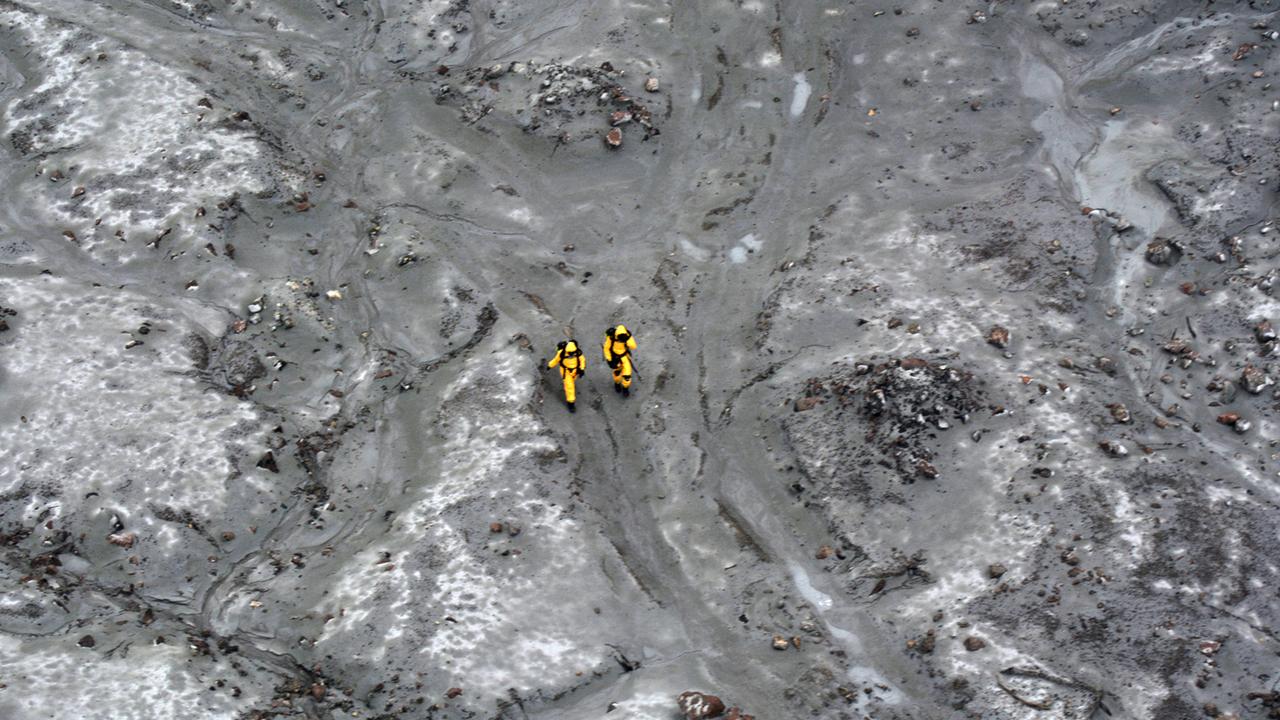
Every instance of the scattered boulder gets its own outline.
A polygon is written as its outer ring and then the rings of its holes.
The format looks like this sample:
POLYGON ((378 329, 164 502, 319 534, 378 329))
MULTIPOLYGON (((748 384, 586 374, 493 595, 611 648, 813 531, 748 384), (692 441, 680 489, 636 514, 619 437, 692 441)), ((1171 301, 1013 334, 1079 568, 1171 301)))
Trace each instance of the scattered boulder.
POLYGON ((91 635, 86 634, 78 640, 77 644, 79 647, 90 648, 96 647, 96 639, 91 635))
POLYGON ((1163 266, 1175 263, 1181 254, 1181 250, 1176 242, 1168 238, 1157 237, 1147 244, 1146 253, 1146 259, 1154 265, 1163 266))
POLYGON ((1273 384, 1273 380, 1260 369, 1252 365, 1247 365, 1242 372, 1240 385, 1248 392, 1255 395, 1259 394, 1267 387, 1273 384))
POLYGON ((975 652, 985 648, 987 643, 981 638, 974 636, 968 636, 963 643, 967 652, 975 652))
POLYGON ((1254 329, 1255 337, 1259 343, 1264 343, 1276 340, 1277 335, 1271 324, 1268 320, 1264 320, 1255 325, 1254 329))
POLYGON ((112 544, 127 549, 132 548, 136 541, 136 534, 132 532, 126 533, 116 533, 108 535, 107 540, 112 544))
POLYGON ((1248 431, 1251 427, 1251 422, 1242 417, 1239 413, 1233 412, 1225 412, 1216 417, 1218 423, 1232 427, 1238 433, 1243 433, 1248 431))
POLYGON ((726 707, 719 697, 695 691, 687 691, 678 695, 677 704, 687 720, 701 720, 705 718, 714 718, 719 717, 725 712, 726 707))
POLYGON ((1118 423, 1126 424, 1131 422, 1132 418, 1130 413, 1126 406, 1122 403, 1114 403, 1107 406, 1111 413, 1112 418, 1118 423))
POLYGON ((996 325, 991 328, 986 335, 986 340, 989 344, 1002 349, 1007 347, 1010 341, 1010 331, 1002 326, 996 325))
POLYGON ((1007 567, 1000 563, 994 563, 988 566, 988 576, 992 579, 997 579, 1003 576, 1007 571, 1007 567))
POLYGON ((1098 446, 1109 456, 1115 458, 1119 458, 1126 457, 1129 453, 1128 448, 1123 444, 1117 440, 1109 439, 1103 439, 1098 442, 1098 446))
POLYGON ((787 650, 789 646, 789 642, 783 635, 775 634, 772 639, 772 645, 773 649, 781 651, 787 650))
POLYGON ((620 128, 614 127, 607 132, 604 137, 605 144, 610 148, 613 149, 619 148, 622 144, 622 132, 620 128))
POLYGON ((449 699, 453 699, 463 694, 463 690, 458 687, 452 687, 446 691, 446 697, 449 699))

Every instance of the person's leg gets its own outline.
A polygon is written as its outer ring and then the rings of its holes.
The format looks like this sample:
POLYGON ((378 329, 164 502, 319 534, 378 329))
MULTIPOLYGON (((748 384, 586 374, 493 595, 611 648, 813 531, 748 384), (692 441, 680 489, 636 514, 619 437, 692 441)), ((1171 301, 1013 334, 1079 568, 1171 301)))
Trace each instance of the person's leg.
POLYGON ((629 356, 624 356, 618 370, 617 382, 621 385, 623 396, 629 396, 629 389, 631 385, 633 372, 631 362, 629 356))
MULTIPOLYGON (((623 366, 621 363, 615 367, 611 368, 615 392, 621 392, 622 386, 623 366)), ((623 362, 626 362, 624 357, 623 362)))
POLYGON ((575 379, 572 373, 566 373, 563 378, 563 384, 566 402, 571 405, 575 403, 576 399, 576 394, 575 379))

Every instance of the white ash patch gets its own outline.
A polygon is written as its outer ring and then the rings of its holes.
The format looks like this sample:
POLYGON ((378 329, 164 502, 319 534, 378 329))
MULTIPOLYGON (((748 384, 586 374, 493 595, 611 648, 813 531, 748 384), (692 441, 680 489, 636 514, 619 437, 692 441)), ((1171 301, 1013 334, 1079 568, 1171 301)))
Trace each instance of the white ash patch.
POLYGON ((19 324, 7 334, 3 362, 7 413, 28 418, 0 429, 0 488, 11 491, 24 485, 46 499, 60 498, 64 514, 78 507, 87 493, 98 492, 139 511, 150 503, 217 513, 225 507, 232 480, 239 472, 232 460, 264 445, 265 424, 250 404, 210 390, 196 375, 183 337, 195 329, 190 321, 160 321, 149 299, 123 290, 104 291, 82 288, 62 279, 43 277, 25 280, 0 280, 0 295, 18 311, 19 324), (150 334, 137 334, 136 329, 149 322, 150 334), (126 343, 140 340, 142 344, 126 350, 126 343))
POLYGON ((10 718, 45 718, 49 720, 77 720, 94 717, 110 717, 116 720, 159 720, 163 718, 194 717, 230 720, 269 700, 268 689, 256 685, 252 679, 240 678, 228 664, 204 664, 192 660, 190 649, 177 638, 166 644, 131 643, 126 651, 104 656, 105 639, 94 650, 76 647, 76 638, 95 629, 91 625, 68 634, 46 638, 18 638, 0 634, 0 670, 8 687, 0 700, 0 715, 10 718), (238 699, 229 692, 209 692, 209 687, 219 680, 243 690, 238 699))
POLYGON ((264 192, 273 184, 261 166, 266 152, 249 122, 223 123, 235 110, 214 104, 214 110, 196 105, 208 93, 191 80, 130 46, 33 12, 12 8, 0 11, 0 21, 27 36, 31 61, 43 69, 39 82, 6 104, 3 117, 8 133, 26 156, 34 158, 47 179, 56 171, 65 174, 64 181, 35 180, 18 190, 33 207, 48 206, 85 249, 124 258, 150 251, 144 245, 169 228, 174 229, 165 242, 194 244, 196 207, 209 207, 234 195, 264 192), (84 195, 73 197, 73 188, 85 187, 84 195), (114 233, 122 231, 127 245, 114 233))
POLYGON ((593 614, 589 603, 611 595, 609 581, 591 559, 589 530, 556 506, 559 491, 546 492, 547 478, 533 467, 539 456, 559 450, 528 406, 535 386, 524 355, 510 347, 466 368, 445 390, 437 428, 443 439, 439 474, 412 483, 405 506, 392 531, 377 547, 416 548, 392 557, 397 570, 385 573, 372 552, 357 555, 335 574, 341 579, 327 601, 348 608, 345 615, 328 624, 318 644, 344 644, 364 627, 373 626, 385 636, 373 657, 410 658, 416 666, 439 668, 432 684, 466 687, 465 702, 487 706, 513 688, 522 693, 557 683, 569 684, 608 661, 607 649, 598 642, 584 644, 580 619, 593 614), (465 509, 499 507, 521 525, 518 535, 490 532, 489 517, 465 509), (508 541, 521 552, 500 557, 489 545, 508 541))

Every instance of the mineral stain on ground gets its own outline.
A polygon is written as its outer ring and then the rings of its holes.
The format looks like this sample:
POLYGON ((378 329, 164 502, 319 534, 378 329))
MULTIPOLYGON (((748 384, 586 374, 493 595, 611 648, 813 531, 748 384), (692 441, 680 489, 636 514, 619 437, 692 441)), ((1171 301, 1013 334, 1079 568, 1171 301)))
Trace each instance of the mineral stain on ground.
POLYGON ((0 717, 111 720, 747 718, 1280 718, 1280 526, 1274 281, 1280 272, 1280 5, 1275 1, 978 2, 361 0, 0 0, 0 717), (605 329, 623 322, 635 332, 637 380, 630 397, 617 396, 598 353, 605 329), (546 360, 569 333, 589 352, 576 415, 567 413, 546 360))

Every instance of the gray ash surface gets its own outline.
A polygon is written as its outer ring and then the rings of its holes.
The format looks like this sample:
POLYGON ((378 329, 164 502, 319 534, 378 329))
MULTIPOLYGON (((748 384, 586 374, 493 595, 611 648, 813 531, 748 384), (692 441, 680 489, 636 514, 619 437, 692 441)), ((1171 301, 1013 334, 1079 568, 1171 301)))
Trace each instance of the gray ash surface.
POLYGON ((826 718, 833 719, 1280 718, 1276 299, 1280 260, 1280 6, 1275 2, 836 3, 481 0, 333 1, 0 0, 0 639, 0 718, 508 720, 826 718), (623 321, 637 334, 637 382, 630 397, 615 395, 598 351, 602 330, 623 321), (567 413, 545 360, 568 333, 589 351, 576 414, 567 413))

